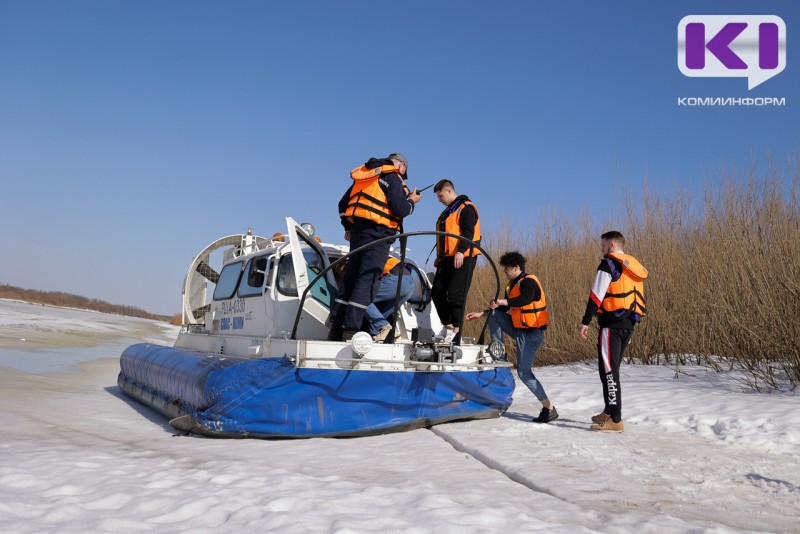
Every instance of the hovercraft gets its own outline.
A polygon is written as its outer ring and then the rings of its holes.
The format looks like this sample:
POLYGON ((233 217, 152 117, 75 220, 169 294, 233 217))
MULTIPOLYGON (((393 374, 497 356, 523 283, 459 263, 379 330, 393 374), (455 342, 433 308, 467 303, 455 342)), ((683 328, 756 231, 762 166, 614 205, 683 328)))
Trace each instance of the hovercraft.
MULTIPOLYGON (((446 422, 497 417, 505 412, 512 402, 514 379, 501 344, 483 345, 485 327, 478 341, 465 337, 447 341, 433 335, 442 327, 432 306, 430 278, 405 254, 408 238, 443 232, 413 232, 392 237, 400 241, 399 251, 392 249, 414 278, 414 293, 389 319, 393 329, 386 340, 376 343, 367 332, 357 332, 349 342, 328 341, 330 311, 337 289, 332 268, 379 241, 351 252, 346 245, 324 243, 314 236, 313 226, 287 218, 287 231, 266 238, 247 233, 228 236, 212 242, 193 259, 184 281, 182 327, 174 347, 143 343, 126 348, 121 357, 118 384, 124 393, 169 418, 171 425, 180 431, 213 437, 298 438, 372 435, 424 427, 446 422), (221 269, 211 267, 221 254, 221 269)), ((484 253, 495 274, 499 293, 499 278, 492 260, 484 253)))

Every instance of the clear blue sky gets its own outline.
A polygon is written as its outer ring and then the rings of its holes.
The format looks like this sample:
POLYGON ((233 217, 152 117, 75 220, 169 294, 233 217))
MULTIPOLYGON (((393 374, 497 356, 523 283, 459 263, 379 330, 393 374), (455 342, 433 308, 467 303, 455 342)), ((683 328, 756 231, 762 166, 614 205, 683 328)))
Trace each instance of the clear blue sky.
MULTIPOLYGON (((479 205, 484 228, 492 232, 504 219, 525 233, 544 209, 604 218, 613 210, 618 185, 636 188, 646 174, 655 188, 702 187, 703 178, 723 165, 743 169, 769 152, 782 161, 797 150, 800 127, 800 5, 793 1, 703 2, 461 2, 67 1, 1 0, 0 13, 0 282, 35 289, 67 291, 161 313, 178 313, 183 276, 192 257, 214 239, 250 228, 262 236, 284 229, 284 215, 315 223, 321 236, 332 241, 342 237, 335 204, 349 183, 348 171, 372 157, 400 151, 409 157, 409 185, 421 187, 447 176, 479 205), (787 69, 749 92, 745 78, 685 78, 677 67, 677 25, 686 14, 777 14, 787 23, 787 69), (786 97, 787 106, 776 108, 678 108, 678 97, 786 97)), ((441 206, 429 192, 406 224, 407 230, 431 229, 441 206)))

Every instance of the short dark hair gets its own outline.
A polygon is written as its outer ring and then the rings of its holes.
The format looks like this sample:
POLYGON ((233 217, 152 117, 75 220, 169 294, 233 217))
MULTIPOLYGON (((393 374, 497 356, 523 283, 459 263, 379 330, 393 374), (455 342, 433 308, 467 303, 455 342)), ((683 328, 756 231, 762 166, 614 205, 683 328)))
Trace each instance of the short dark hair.
POLYGON ((499 264, 503 267, 519 267, 521 270, 525 271, 526 260, 524 256, 520 253, 516 251, 512 251, 506 253, 501 256, 499 260, 499 264))
POLYGON ((602 240, 606 240, 613 241, 617 242, 620 246, 625 246, 625 238, 621 232, 617 231, 609 231, 602 234, 601 237, 602 240))
POLYGON ((436 183, 434 187, 434 193, 438 192, 444 188, 447 187, 452 188, 454 192, 455 190, 453 183, 448 179, 443 179, 436 183))

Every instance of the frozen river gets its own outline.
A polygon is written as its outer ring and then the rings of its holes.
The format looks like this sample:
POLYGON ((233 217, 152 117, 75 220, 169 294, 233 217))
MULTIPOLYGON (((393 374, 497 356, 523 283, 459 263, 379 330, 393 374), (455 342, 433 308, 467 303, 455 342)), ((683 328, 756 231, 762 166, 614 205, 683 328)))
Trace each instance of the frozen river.
POLYGON ((624 434, 588 432, 589 418, 601 405, 600 386, 594 362, 536 369, 562 416, 549 426, 530 423, 539 405, 524 385, 516 389, 511 410, 498 419, 453 423, 401 433, 350 439, 228 440, 176 435, 166 419, 122 394, 116 384, 119 354, 129 340, 172 342, 178 329, 153 321, 0 300, 0 532, 234 532, 249 531, 374 533, 563 532, 663 533, 798 532, 797 512, 800 508, 800 407, 794 391, 759 394, 743 389, 734 376, 685 367, 678 376, 670 367, 623 365, 622 378, 626 402, 624 434))

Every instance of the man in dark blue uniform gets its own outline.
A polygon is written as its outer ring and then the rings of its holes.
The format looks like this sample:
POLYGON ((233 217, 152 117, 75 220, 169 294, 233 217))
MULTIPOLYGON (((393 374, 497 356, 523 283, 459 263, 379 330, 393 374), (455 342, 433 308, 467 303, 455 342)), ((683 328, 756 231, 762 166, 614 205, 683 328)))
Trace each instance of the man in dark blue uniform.
MULTIPOLYGON (((402 154, 394 153, 385 158, 372 158, 363 165, 350 171, 353 182, 339 202, 339 213, 345 232, 345 239, 350 242, 351 251, 378 240, 402 232, 402 219, 412 213, 421 196, 416 190, 409 192, 404 181, 407 177, 407 159, 402 154)), ((332 325, 329 339, 348 341, 361 327, 365 311, 377 293, 384 266, 389 255, 390 241, 387 241, 351 258, 348 262, 342 290, 337 296, 332 314, 332 325)))

